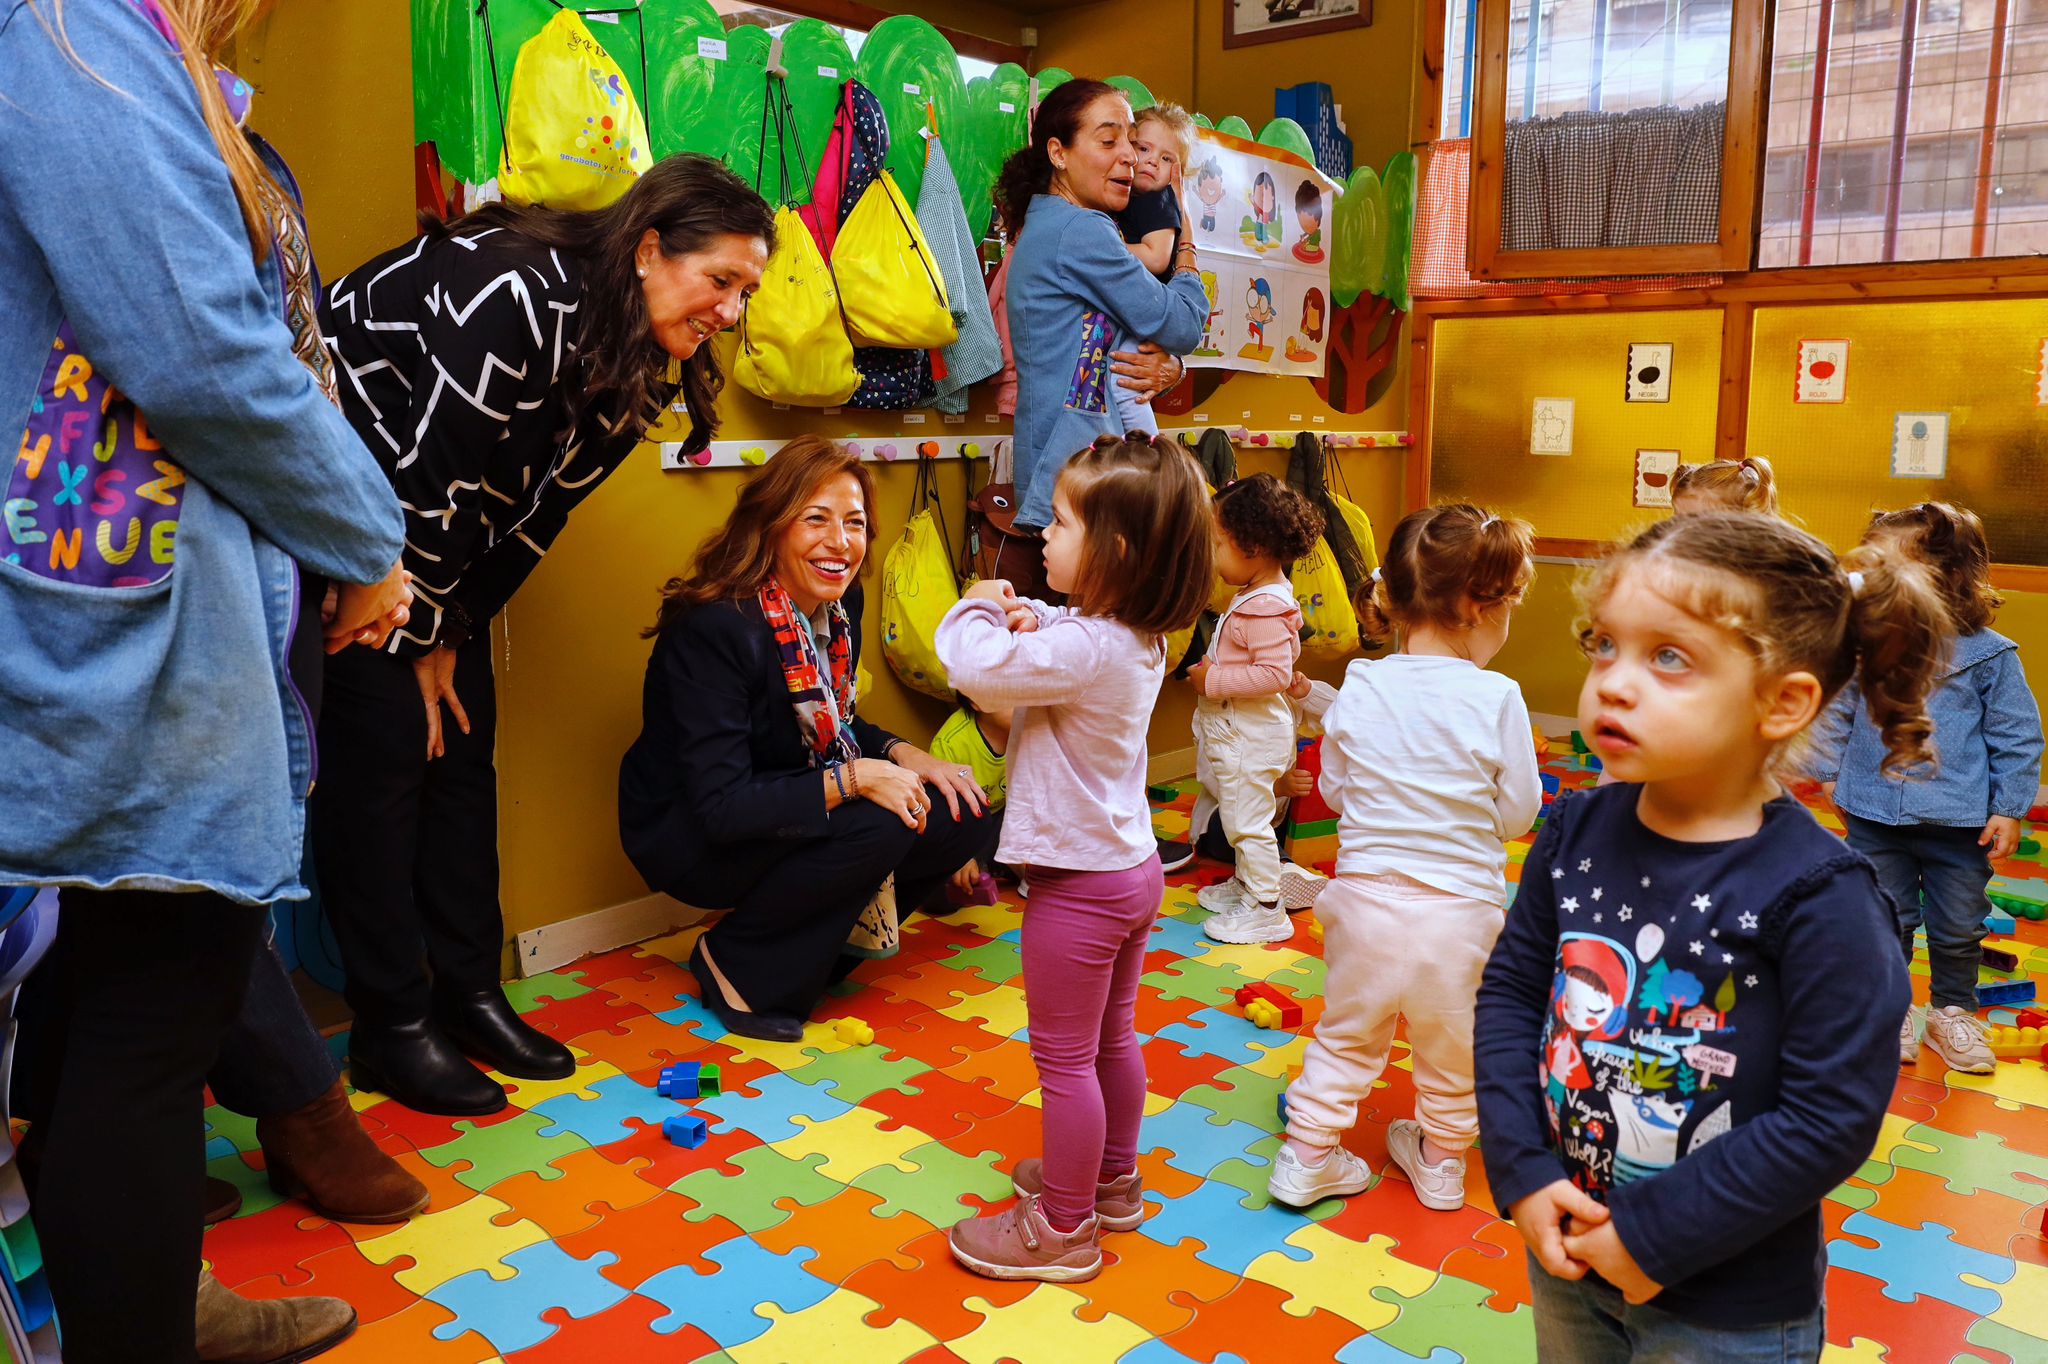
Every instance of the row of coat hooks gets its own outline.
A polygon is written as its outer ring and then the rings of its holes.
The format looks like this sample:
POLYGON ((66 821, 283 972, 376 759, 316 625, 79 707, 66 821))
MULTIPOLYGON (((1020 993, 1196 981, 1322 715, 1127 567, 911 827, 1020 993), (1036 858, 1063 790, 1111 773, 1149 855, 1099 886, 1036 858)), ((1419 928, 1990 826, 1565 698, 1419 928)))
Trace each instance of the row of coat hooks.
MULTIPOLYGON (((1196 446, 1206 430, 1217 429, 1224 431, 1235 445, 1257 447, 1283 447, 1290 444, 1303 430, 1255 430, 1238 425, 1225 427, 1179 428, 1174 434, 1185 445, 1196 446)), ((1329 448, 1367 448, 1406 447, 1414 444, 1414 435, 1409 432, 1326 431, 1309 429, 1305 433, 1315 435, 1329 448)))

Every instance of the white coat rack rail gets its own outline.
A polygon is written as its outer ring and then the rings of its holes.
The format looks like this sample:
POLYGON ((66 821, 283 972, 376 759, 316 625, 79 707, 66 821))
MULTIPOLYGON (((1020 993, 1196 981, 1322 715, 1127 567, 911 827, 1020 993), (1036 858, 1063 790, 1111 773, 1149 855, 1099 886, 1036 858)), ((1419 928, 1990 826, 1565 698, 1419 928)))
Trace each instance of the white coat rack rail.
POLYGON ((1335 431, 1309 426, 1280 430, 1253 430, 1240 425, 1230 426, 1203 425, 1196 427, 1166 428, 1168 432, 1189 445, 1197 444, 1205 431, 1216 428, 1225 431, 1235 445, 1257 448, 1287 448, 1300 432, 1305 431, 1315 435, 1331 448, 1399 448, 1413 445, 1416 441, 1412 433, 1403 431, 1335 431))
MULTIPOLYGON (((910 462, 920 458, 949 459, 989 459, 998 442, 1010 440, 1007 432, 941 436, 916 432, 908 434, 884 435, 843 434, 831 437, 845 444, 861 459, 871 462, 910 462)), ((661 466, 667 470, 761 466, 788 438, 717 440, 693 457, 683 458, 681 442, 664 442, 661 446, 661 466)))

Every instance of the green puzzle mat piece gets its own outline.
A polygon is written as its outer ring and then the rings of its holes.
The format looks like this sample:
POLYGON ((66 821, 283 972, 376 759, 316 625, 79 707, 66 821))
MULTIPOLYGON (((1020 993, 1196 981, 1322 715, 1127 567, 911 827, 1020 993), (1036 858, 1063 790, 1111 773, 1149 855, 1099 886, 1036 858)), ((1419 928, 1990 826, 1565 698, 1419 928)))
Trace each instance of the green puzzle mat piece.
POLYGON ((462 1134, 449 1142, 419 1152, 432 1165, 451 1170, 460 1162, 469 1161, 471 1169, 453 1172, 458 1183, 482 1193, 512 1175, 528 1171, 544 1179, 562 1178, 562 1172, 553 1168, 553 1162, 576 1151, 590 1149, 589 1141, 569 1131, 543 1138, 541 1130, 556 1126, 551 1118, 535 1113, 523 1112, 505 1121, 482 1126, 466 1120, 454 1124, 462 1134))
POLYGON ((730 1161, 744 1172, 730 1177, 715 1169, 698 1170, 672 1183, 669 1189, 701 1205, 683 1214, 686 1220, 701 1221, 721 1215, 750 1235, 778 1225, 791 1215, 776 1203, 785 1198, 804 1206, 821 1203, 846 1187, 816 1171, 828 1158, 824 1153, 812 1153, 799 1162, 765 1145, 743 1151, 730 1161))
POLYGON ((2048 1159, 2009 1149, 2001 1136, 1985 1134, 1965 1137, 1923 1124, 1908 1129, 1906 1141, 1935 1147, 1931 1153, 1916 1145, 1902 1144, 1893 1151, 1891 1163, 1898 1168, 1911 1169, 1943 1178, 1951 1192, 1972 1193, 1988 1190, 2031 1205, 2041 1200, 2042 1184, 2048 1182, 2048 1159), (2022 1173, 2031 1177, 2034 1184, 2016 1177, 2022 1173))
POLYGON ((979 1210, 961 1200, 970 1194, 992 1202, 1008 1197, 1014 1190, 1009 1176, 994 1169, 999 1156, 991 1150, 969 1158, 936 1141, 907 1150, 901 1158, 920 1167, 913 1173, 886 1165, 864 1172, 852 1185, 884 1199, 875 1214, 885 1219, 905 1210, 937 1227, 945 1227, 979 1210))
POLYGON ((891 1090, 907 1095, 916 1094, 907 1082, 933 1070, 927 1062, 890 1053, 885 1045, 869 1044, 832 1052, 813 1047, 803 1049, 815 1058, 811 1063, 786 1071, 790 1078, 804 1084, 824 1086, 836 1098, 848 1104, 858 1104, 872 1095, 891 1090))

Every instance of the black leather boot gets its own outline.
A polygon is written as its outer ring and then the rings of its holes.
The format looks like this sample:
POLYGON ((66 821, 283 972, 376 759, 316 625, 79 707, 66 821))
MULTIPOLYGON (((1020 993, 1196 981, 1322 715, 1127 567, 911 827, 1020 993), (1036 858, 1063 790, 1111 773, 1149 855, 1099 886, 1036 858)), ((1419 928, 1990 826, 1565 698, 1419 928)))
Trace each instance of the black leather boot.
POLYGON ((370 1025, 358 1020, 350 1039, 350 1080, 355 1089, 378 1091, 419 1112, 451 1116, 477 1116, 501 1111, 508 1102, 502 1087, 471 1064, 460 1049, 432 1023, 424 1019, 393 1025, 370 1025))
POLYGON ((524 1022, 495 984, 477 992, 435 995, 435 1020, 451 1040, 471 1056, 505 1075, 529 1079, 558 1079, 571 1075, 576 1063, 569 1049, 524 1022))

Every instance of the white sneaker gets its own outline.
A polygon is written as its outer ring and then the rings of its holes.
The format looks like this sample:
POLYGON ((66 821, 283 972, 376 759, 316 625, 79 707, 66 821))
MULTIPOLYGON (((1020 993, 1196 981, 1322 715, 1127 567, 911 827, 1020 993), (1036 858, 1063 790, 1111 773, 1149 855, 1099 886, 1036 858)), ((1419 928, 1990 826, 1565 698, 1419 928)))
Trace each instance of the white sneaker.
POLYGON ((1215 914, 1201 925, 1205 936, 1222 943, 1241 945, 1284 942, 1293 936, 1294 927, 1286 912, 1279 904, 1265 905, 1249 899, 1242 899, 1238 907, 1215 914))
POLYGON ((1918 1006, 1909 1006, 1903 1018, 1899 1036, 1900 1058, 1901 1064, 1914 1064, 1921 1055, 1920 1026, 1920 1010, 1918 1006))
POLYGON ((1973 1074, 1989 1074, 1996 1070, 1996 1058, 1985 1037, 1982 1023, 1973 1015, 1957 1005, 1928 1010, 1925 1040, 1948 1069, 1973 1074))
POLYGON ((1267 1190, 1273 1200, 1297 1208, 1306 1208, 1326 1197, 1355 1195, 1367 1189, 1372 1183, 1372 1172, 1365 1161, 1341 1147, 1334 1148, 1320 1165, 1306 1165, 1296 1157, 1291 1147, 1283 1144, 1274 1157, 1274 1167, 1267 1190))
POLYGON ((1245 884, 1234 874, 1225 881, 1201 888, 1196 896, 1199 907, 1214 913, 1226 912, 1238 908, 1244 900, 1245 884))
POLYGON ((1412 1119, 1399 1119, 1390 1125, 1387 1141, 1390 1157, 1409 1178, 1419 1202, 1428 1208, 1447 1211, 1461 1209, 1465 1203, 1465 1159, 1458 1155, 1434 1166, 1425 1162, 1422 1151, 1423 1133, 1419 1123, 1412 1119))
POLYGON ((1282 908, 1289 913, 1298 913, 1312 908, 1329 879, 1321 874, 1290 862, 1283 862, 1280 883, 1282 908))

